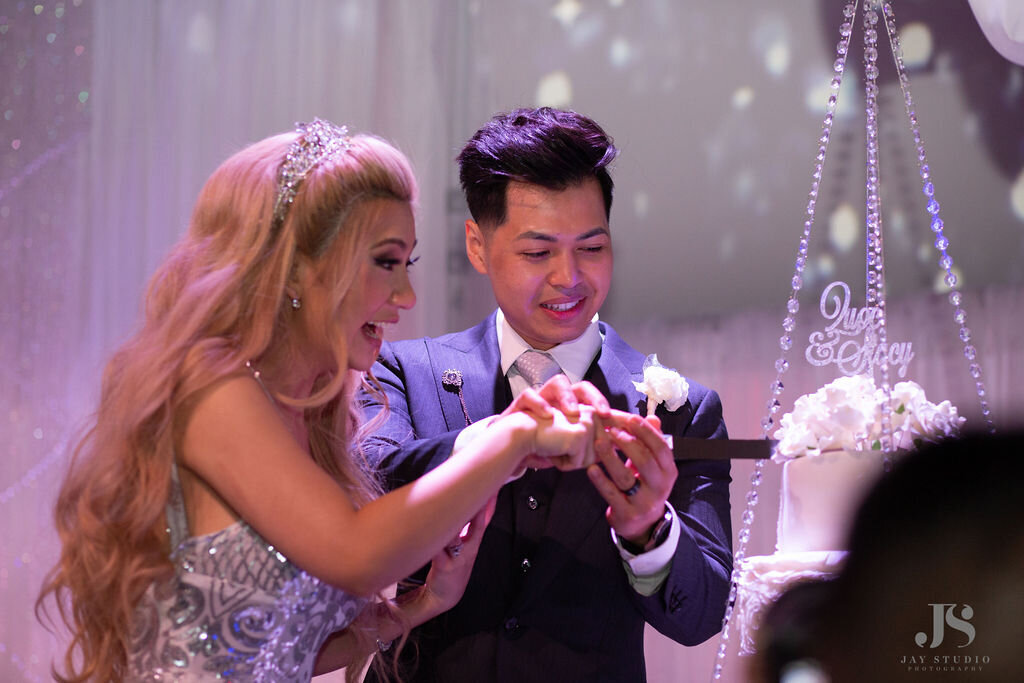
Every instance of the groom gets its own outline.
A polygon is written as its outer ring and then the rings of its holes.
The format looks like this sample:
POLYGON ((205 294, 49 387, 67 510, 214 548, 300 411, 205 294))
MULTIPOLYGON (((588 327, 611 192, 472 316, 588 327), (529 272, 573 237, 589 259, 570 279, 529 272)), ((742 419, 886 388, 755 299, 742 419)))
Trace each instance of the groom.
MULTIPOLYGON (((404 672, 406 680, 455 682, 594 681, 645 681, 643 638, 645 622, 682 644, 699 644, 720 630, 731 570, 728 461, 675 461, 652 421, 636 419, 617 445, 636 467, 634 472, 613 456, 585 471, 530 470, 502 489, 463 598, 455 608, 412 632, 418 651, 416 668, 404 672)), ((387 418, 364 445, 371 459, 385 471, 390 487, 411 481, 444 460, 477 430, 485 429, 489 417, 520 406, 522 392, 560 371, 573 383, 588 381, 616 409, 646 415, 646 397, 632 385, 642 377, 645 354, 633 349, 596 315, 610 288, 613 256, 609 221, 613 184, 607 168, 618 152, 597 123, 574 112, 541 108, 496 115, 471 138, 459 156, 460 178, 472 218, 466 221, 466 250, 473 267, 489 277, 499 308, 474 328, 445 336, 385 344, 373 371, 388 398, 387 418)), ((719 396, 691 380, 686 402, 674 412, 658 406, 661 430, 676 437, 726 438, 719 396)), ((381 411, 381 405, 366 396, 368 419, 381 411)))

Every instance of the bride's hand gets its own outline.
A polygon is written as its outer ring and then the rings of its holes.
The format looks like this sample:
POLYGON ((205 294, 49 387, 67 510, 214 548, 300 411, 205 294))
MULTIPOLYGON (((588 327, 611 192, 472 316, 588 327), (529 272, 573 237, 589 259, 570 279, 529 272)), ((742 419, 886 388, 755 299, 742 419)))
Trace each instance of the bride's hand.
POLYGON ((479 511, 459 534, 432 558, 430 569, 423 587, 424 599, 431 603, 438 614, 455 606, 462 597, 471 574, 472 569, 485 530, 494 512, 497 497, 490 499, 485 507, 479 511))
POLYGON ((595 439, 607 438, 596 410, 589 405, 579 405, 579 416, 572 420, 559 411, 553 409, 550 419, 537 419, 536 424, 533 454, 526 459, 525 465, 536 467, 547 467, 554 466, 563 471, 584 468, 596 461, 595 439))

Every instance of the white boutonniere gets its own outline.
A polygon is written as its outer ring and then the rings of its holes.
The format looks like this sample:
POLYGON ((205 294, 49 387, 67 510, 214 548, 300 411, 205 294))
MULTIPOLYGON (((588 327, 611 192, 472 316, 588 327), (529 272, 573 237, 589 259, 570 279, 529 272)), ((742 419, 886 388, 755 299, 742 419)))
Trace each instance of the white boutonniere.
POLYGON ((636 389, 648 396, 647 415, 654 415, 657 404, 664 403, 667 410, 671 412, 679 409, 687 400, 689 387, 687 382, 675 369, 666 368, 658 362, 656 354, 651 354, 645 361, 643 367, 643 382, 633 382, 636 389))

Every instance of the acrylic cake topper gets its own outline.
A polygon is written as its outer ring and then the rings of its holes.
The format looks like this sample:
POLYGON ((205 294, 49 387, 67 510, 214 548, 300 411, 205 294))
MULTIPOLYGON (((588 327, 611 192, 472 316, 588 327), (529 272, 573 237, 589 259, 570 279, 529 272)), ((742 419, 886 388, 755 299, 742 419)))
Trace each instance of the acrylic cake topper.
POLYGON ((907 368, 914 355, 912 342, 881 342, 880 328, 883 324, 882 312, 879 306, 851 307, 851 289, 844 281, 834 281, 823 290, 819 304, 821 315, 829 322, 824 329, 812 332, 807 339, 809 343, 805 350, 805 358, 811 365, 820 366, 835 364, 843 375, 872 375, 875 369, 885 364, 898 368, 898 377, 906 377, 907 368))

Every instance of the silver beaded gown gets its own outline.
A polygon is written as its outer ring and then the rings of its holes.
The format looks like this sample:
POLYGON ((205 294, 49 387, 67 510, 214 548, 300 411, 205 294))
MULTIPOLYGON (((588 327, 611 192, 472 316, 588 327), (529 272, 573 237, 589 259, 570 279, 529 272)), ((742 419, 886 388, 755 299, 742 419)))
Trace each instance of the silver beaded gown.
POLYGON ((330 634, 347 626, 365 606, 368 600, 348 594, 300 570, 243 521, 212 534, 189 537, 176 468, 172 472, 172 497, 167 511, 175 575, 171 581, 149 587, 136 611, 129 662, 129 681, 237 681, 310 682, 318 650, 330 634))

